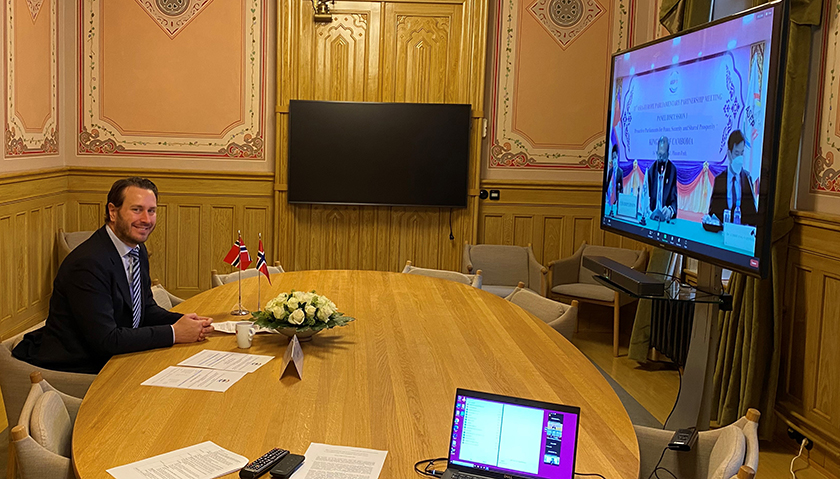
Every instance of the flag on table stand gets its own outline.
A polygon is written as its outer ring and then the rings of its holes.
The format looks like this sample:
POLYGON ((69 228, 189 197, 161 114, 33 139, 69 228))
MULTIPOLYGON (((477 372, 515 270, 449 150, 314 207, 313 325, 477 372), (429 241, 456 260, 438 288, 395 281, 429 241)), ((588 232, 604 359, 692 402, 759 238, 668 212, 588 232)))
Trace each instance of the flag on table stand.
POLYGON ((242 307, 241 294, 241 272, 249 266, 251 262, 251 259, 247 249, 241 237, 241 232, 238 230, 238 238, 224 259, 225 262, 239 269, 239 277, 238 281, 239 285, 239 301, 235 309, 231 313, 232 315, 243 316, 249 314, 249 311, 242 307))
POLYGON ((258 249, 258 257, 256 265, 256 269, 260 272, 266 277, 271 285, 271 281, 266 261, 265 256, 262 240, 260 238, 258 249))
MULTIPOLYGON (((270 285, 271 283, 270 276, 266 262, 265 255, 260 232, 259 237, 258 252, 256 266, 255 268, 263 275, 267 278, 270 285)), ((260 311, 261 295, 261 280, 258 276, 258 299, 257 310, 260 311)))

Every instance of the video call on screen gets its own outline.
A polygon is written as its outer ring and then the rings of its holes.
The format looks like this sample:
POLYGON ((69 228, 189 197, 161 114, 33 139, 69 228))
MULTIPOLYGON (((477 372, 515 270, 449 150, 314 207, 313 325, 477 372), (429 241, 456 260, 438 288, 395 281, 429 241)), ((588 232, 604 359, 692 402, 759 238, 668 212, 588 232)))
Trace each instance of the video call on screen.
POLYGON ((768 168, 762 169, 767 118, 768 87, 773 29, 773 8, 768 8, 711 27, 614 56, 604 181, 603 224, 646 238, 757 270, 759 259, 756 250, 757 229, 764 226, 764 208, 759 206, 759 190, 768 168))

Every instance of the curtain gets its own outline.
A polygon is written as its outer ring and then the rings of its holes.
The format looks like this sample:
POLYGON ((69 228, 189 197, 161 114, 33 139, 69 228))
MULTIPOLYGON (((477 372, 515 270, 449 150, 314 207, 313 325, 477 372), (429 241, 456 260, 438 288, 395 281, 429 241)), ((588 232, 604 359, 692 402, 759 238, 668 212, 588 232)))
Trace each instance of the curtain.
MULTIPOLYGON (((643 362, 647 360, 649 349, 650 335, 651 313, 652 307, 651 300, 645 299, 640 299, 638 303, 634 324, 631 336, 628 358, 636 361, 643 362)), ((661 248, 653 247, 646 271, 650 273, 667 273, 673 254, 661 248)))
POLYGON ((660 7, 659 18, 661 24, 672 34, 705 23, 709 21, 712 4, 712 0, 663 0, 660 7))
POLYGON ((734 272, 726 288, 733 296, 733 310, 719 315, 720 342, 714 375, 713 398, 711 416, 713 425, 722 426, 733 422, 745 414, 750 406, 759 409, 764 415, 760 425, 759 434, 762 439, 772 436, 773 414, 779 374, 782 308, 788 239, 793 223, 790 213, 790 206, 798 164, 800 141, 806 97, 810 51, 811 27, 819 25, 823 0, 792 0, 791 5, 780 140, 770 272, 768 280, 760 280, 734 272))

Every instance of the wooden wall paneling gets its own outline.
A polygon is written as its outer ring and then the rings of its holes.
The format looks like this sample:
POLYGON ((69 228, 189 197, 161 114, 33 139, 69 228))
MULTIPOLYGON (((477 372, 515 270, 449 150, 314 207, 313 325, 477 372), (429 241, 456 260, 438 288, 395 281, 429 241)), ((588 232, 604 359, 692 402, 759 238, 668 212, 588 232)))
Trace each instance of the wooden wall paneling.
MULTIPOLYGON (((275 171, 276 231, 283 244, 277 247, 283 262, 287 257, 290 270, 330 268, 357 268, 399 271, 407 259, 428 267, 459 268, 462 240, 474 238, 478 203, 470 197, 468 209, 451 211, 452 231, 456 239, 449 240, 450 210, 441 208, 412 208, 287 205, 287 187, 288 103, 290 99, 439 102, 482 104, 484 37, 472 38, 474 34, 484 35, 485 9, 470 2, 336 2, 330 23, 314 24, 310 9, 288 0, 280 8, 278 46, 277 165, 275 171), (476 12, 465 15, 464 9, 475 8, 476 12)), ((478 183, 481 131, 474 131, 471 139, 470 188, 475 189, 478 183)), ((480 115, 475 115, 473 126, 480 124, 480 115)))
POLYGON ((210 206, 210 230, 209 241, 210 269, 223 273, 228 272, 230 265, 222 261, 230 250, 236 240, 236 230, 234 218, 235 214, 235 206, 231 204, 218 204, 210 206))
POLYGON ((468 53, 461 50, 463 5, 400 3, 386 3, 384 17, 382 101, 429 103, 463 103, 470 102, 462 81, 470 76, 468 53))
POLYGON ((813 392, 814 400, 812 410, 813 414, 823 420, 830 429, 835 432, 840 432, 840 385, 837 380, 840 375, 840 350, 837 346, 837 340, 840 336, 840 273, 840 267, 837 273, 824 273, 822 280, 822 308, 820 309, 821 323, 818 332, 817 366, 813 392))
POLYGON ((840 333, 840 252, 836 249, 840 241, 840 218, 810 213, 794 212, 795 224, 791 234, 787 266, 787 277, 784 300, 782 364, 776 409, 785 424, 790 424, 814 439, 816 446, 810 457, 824 467, 835 467, 840 461, 840 392, 837 385, 840 381, 840 353, 834 344, 840 333))
POLYGON ((483 244, 503 244, 504 226, 502 214, 484 214, 480 216, 480 222, 479 226, 480 232, 478 240, 478 243, 483 244))
POLYGON ((543 219, 542 231, 543 245, 539 252, 542 264, 546 266, 553 261, 564 257, 563 245, 565 234, 565 217, 561 216, 545 216, 543 219))
POLYGON ((14 298, 14 312, 19 314, 24 312, 28 306, 28 295, 29 285, 27 279, 27 264, 29 247, 26 235, 27 225, 27 212, 20 212, 14 216, 14 238, 13 245, 14 271, 13 280, 16 287, 14 298))
POLYGON ((167 245, 173 244, 177 242, 177 238, 170 238, 169 218, 168 211, 169 205, 166 203, 158 203, 156 213, 156 221, 155 228, 145 244, 149 255, 150 271, 149 269, 150 279, 160 281, 164 288, 174 294, 173 283, 167 273, 167 266, 169 257, 167 245))
MULTIPOLYGON (((0 254, 0 291, 3 299, 0 303, 0 324, 3 328, 0 333, 5 332, 7 322, 14 316, 14 307, 12 299, 15 295, 16 287, 13 275, 14 250, 11 245, 16 244, 13 238, 12 215, 0 216, 0 245, 2 245, 2 254, 0 254)), ((5 338, 5 334, 0 334, 0 337, 5 338)))
MULTIPOLYGON (((91 202, 82 201, 78 202, 78 209, 77 218, 78 222, 74 231, 91 231, 96 230, 104 224, 105 205, 106 199, 99 201, 89 201, 91 202)), ((102 197, 107 197, 107 194, 102 197)))
POLYGON ((791 251, 790 255, 797 258, 792 258, 787 267, 788 277, 786 292, 786 302, 784 322, 786 340, 784 344, 782 353, 786 360, 782 362, 780 382, 782 386, 781 397, 801 408, 804 404, 804 392, 806 351, 805 344, 809 317, 812 313, 808 292, 811 288, 813 270, 801 264, 799 260, 800 253, 796 251, 791 251))
POLYGON ((173 206, 173 224, 177 241, 173 244, 168 244, 167 247, 171 253, 176 270, 175 281, 173 289, 181 294, 186 291, 196 294, 202 290, 200 269, 201 247, 201 204, 179 204, 173 206))

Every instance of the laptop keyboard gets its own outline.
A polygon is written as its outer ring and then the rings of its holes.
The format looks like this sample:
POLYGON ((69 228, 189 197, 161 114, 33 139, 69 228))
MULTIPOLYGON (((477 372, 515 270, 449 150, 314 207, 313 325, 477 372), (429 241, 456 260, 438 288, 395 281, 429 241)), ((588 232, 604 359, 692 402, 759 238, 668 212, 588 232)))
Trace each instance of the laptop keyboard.
POLYGON ((461 472, 456 472, 450 477, 453 479, 484 479, 483 477, 465 473, 461 472))

